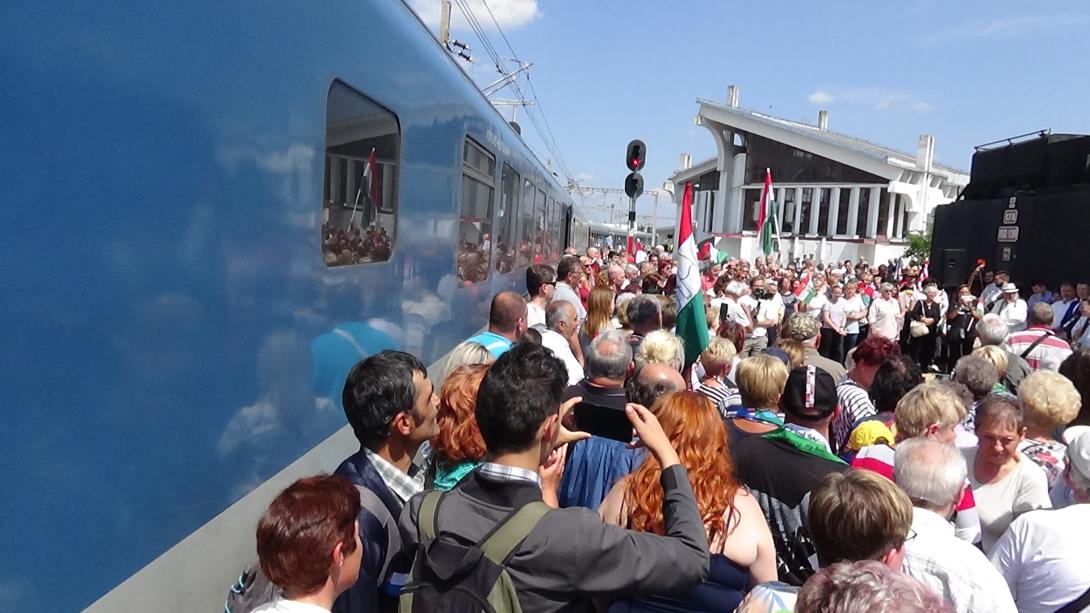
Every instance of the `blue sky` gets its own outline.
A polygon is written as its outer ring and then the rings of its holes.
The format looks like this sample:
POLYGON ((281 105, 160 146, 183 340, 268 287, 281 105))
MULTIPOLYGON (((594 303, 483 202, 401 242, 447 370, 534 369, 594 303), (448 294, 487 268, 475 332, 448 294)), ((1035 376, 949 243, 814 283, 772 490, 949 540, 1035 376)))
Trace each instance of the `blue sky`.
MULTIPOLYGON (((1060 132, 1090 133, 1090 36, 1090 3, 1080 0, 1039 2, 985 1, 942 2, 929 0, 893 2, 853 1, 744 3, 723 1, 486 0, 520 59, 535 62, 530 76, 569 173, 589 186, 621 187, 627 171, 623 164, 625 143, 641 137, 648 145, 646 186, 657 187, 678 168, 680 153, 691 153, 696 162, 715 153, 710 133, 692 123, 698 97, 724 101, 729 83, 741 87, 741 106, 787 118, 815 122, 819 109, 830 111, 830 129, 912 152, 921 132, 936 136, 936 160, 968 171, 974 145, 1044 128, 1060 132)), ((480 84, 498 77, 474 34, 465 26, 456 1, 454 37, 469 43, 478 62, 468 68, 480 84)), ((466 0, 502 56, 510 55, 480 0, 466 0)), ((522 120, 525 136, 542 158, 552 157, 529 121, 522 120)), ((435 22, 440 0, 411 0, 425 21, 435 22)), ((587 205, 606 205, 619 199, 587 198, 587 205)), ((650 213, 650 197, 640 201, 640 214, 650 213)), ((671 206, 660 206, 660 216, 673 217, 671 206)), ((508 89, 498 97, 515 97, 508 89)))

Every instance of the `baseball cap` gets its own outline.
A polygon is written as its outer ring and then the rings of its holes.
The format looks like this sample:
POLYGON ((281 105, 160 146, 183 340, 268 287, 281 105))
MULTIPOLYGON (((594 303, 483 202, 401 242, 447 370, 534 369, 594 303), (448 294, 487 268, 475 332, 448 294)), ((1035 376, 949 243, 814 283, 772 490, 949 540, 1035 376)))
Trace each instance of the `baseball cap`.
POLYGON ((803 341, 816 337, 820 331, 820 326, 815 318, 807 313, 796 313, 789 318, 786 327, 787 336, 794 340, 803 341))
POLYGON ((878 444, 884 439, 886 444, 891 445, 895 440, 895 436, 890 428, 880 420, 868 420, 862 422, 851 432, 848 443, 849 450, 858 451, 867 446, 878 444))
POLYGON ((781 407, 785 413, 807 418, 823 418, 834 412, 838 404, 836 384, 832 376, 824 370, 811 365, 805 365, 791 369, 781 399, 781 407))
POLYGON ((1090 426, 1074 426, 1066 429, 1063 435, 1063 440, 1068 445, 1067 454, 1068 460, 1079 473, 1084 477, 1090 478, 1090 426))

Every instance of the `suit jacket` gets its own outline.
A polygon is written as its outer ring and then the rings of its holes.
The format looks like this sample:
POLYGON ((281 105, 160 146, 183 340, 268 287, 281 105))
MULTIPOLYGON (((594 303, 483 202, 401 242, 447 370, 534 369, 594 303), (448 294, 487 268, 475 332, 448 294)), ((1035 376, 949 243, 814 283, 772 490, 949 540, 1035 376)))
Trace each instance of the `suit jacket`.
MULTIPOLYGON (((636 532, 604 523, 594 511, 578 507, 553 510, 547 513, 511 557, 507 569, 517 591, 523 613, 580 610, 592 610, 591 598, 605 600, 692 588, 705 579, 710 571, 707 537, 685 469, 675 465, 662 473, 663 507, 666 536, 636 532)), ((438 539, 450 539, 459 543, 476 543, 513 510, 542 497, 539 487, 531 482, 496 479, 477 470, 448 492, 437 510, 438 539)), ((423 494, 413 497, 401 514, 400 524, 407 551, 414 551, 418 543, 417 519, 423 494)))

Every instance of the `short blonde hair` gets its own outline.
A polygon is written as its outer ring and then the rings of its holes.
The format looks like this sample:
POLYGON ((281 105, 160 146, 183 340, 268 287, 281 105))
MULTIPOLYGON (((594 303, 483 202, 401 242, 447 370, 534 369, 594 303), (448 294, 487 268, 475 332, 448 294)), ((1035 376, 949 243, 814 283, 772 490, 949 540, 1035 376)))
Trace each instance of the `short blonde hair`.
POLYGON ((999 378, 1001 379, 1006 375, 1008 366, 1008 359, 1007 352, 999 346, 991 345, 979 347, 973 350, 971 355, 982 357, 992 363, 995 367, 999 378))
POLYGON ((649 363, 659 363, 668 365, 680 372, 684 365, 684 345, 681 338, 665 330, 656 330, 646 335, 640 346, 634 359, 638 368, 649 363))
POLYGON ((722 369, 729 366, 736 355, 737 351, 734 345, 730 340, 719 337, 713 337, 708 346, 701 354, 700 359, 706 371, 711 372, 728 372, 729 368, 725 371, 722 369))
POLYGON ((740 362, 735 379, 744 406, 751 409, 770 408, 777 407, 785 386, 789 373, 787 366, 779 359, 769 355, 762 354, 744 359, 740 362))
POLYGON ((922 436, 930 425, 937 425, 941 428, 953 427, 962 421, 967 413, 961 400, 950 388, 935 382, 919 384, 909 391, 896 405, 895 414, 896 433, 899 440, 922 436))
POLYGON ((1057 373, 1049 371, 1037 371, 1026 377, 1018 387, 1018 397, 1022 404, 1026 423, 1034 426, 1051 430, 1068 424, 1078 416, 1081 406, 1081 397, 1071 381, 1057 373))
POLYGON ((440 389, 448 377, 457 369, 462 366, 473 365, 491 365, 495 360, 494 355, 480 343, 466 340, 455 346, 448 355, 441 372, 435 384, 440 389))

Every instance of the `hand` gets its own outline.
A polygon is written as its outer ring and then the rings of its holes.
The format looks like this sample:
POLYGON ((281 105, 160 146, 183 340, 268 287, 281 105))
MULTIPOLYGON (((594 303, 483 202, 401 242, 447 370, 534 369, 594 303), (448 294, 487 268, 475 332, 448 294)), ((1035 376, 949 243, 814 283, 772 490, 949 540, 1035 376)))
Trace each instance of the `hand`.
POLYGON ((569 430, 565 424, 565 419, 571 409, 582 401, 582 397, 573 397, 565 402, 560 406, 559 413, 560 417, 559 424, 559 431, 554 445, 554 449, 572 442, 588 439, 592 436, 586 432, 569 430))
POLYGON ((539 469, 543 499, 551 506, 559 507, 557 494, 563 474, 566 461, 567 445, 561 445, 553 450, 539 469))
POLYGON ((626 415, 636 431, 640 443, 648 449, 655 457, 663 470, 680 462, 676 452, 655 416, 646 408, 638 404, 630 403, 625 406, 626 415))

